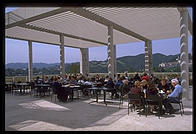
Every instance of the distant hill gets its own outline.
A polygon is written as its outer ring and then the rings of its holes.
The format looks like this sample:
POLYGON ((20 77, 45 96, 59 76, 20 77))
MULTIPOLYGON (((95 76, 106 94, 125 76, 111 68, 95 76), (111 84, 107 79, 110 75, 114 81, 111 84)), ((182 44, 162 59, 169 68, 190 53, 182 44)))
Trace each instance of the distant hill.
MULTIPOLYGON (((140 55, 132 56, 126 56, 117 58, 116 65, 117 63, 117 72, 122 72, 131 70, 135 71, 139 71, 144 70, 144 58, 145 54, 138 54, 140 55)), ((153 61, 153 65, 154 67, 158 67, 159 64, 163 62, 169 62, 176 61, 176 60, 179 56, 179 54, 175 55, 170 55, 166 56, 166 55, 160 53, 156 53, 155 55, 154 53, 152 57, 153 61)), ((106 73, 107 71, 107 61, 90 61, 89 64, 90 73, 91 72, 97 73, 101 72, 106 73)), ((33 63, 33 67, 38 69, 45 68, 50 68, 55 67, 61 65, 58 63, 47 64, 45 63, 33 63)), ((24 68, 28 68, 28 63, 9 63, 4 67, 9 68, 15 69, 24 68)), ((79 66, 79 62, 74 62, 76 63, 71 63, 65 64, 65 70, 68 70, 71 66, 73 64, 79 66)))

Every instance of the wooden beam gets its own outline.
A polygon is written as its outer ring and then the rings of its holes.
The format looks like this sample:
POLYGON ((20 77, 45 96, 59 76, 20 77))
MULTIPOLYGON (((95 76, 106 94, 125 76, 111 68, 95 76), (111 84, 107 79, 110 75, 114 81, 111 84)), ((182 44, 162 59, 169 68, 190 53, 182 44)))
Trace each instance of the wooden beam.
POLYGON ((74 12, 74 13, 89 19, 97 22, 106 26, 110 26, 112 25, 114 29, 115 29, 126 34, 136 38, 144 41, 148 41, 150 39, 147 39, 147 38, 132 31, 113 22, 107 19, 92 12, 82 8, 69 8, 70 11, 74 12))
POLYGON ((20 27, 27 28, 33 30, 37 30, 38 31, 50 33, 50 34, 61 35, 72 38, 77 39, 83 40, 86 41, 100 44, 105 45, 107 45, 107 43, 102 42, 94 40, 81 37, 73 35, 60 32, 59 32, 52 30, 47 29, 35 26, 23 24, 24 25, 20 25, 20 27))
MULTIPOLYGON (((46 44, 53 45, 60 46, 60 42, 59 44, 55 43, 46 42, 42 41, 30 40, 16 37, 5 36, 5 38, 15 39, 19 40, 28 41, 36 42, 46 44)), ((77 48, 81 48, 79 47, 75 47, 67 45, 63 45, 66 47, 77 48)))
POLYGON ((22 24, 24 24, 34 21, 48 17, 61 13, 68 11, 68 9, 66 8, 59 8, 48 12, 37 15, 32 17, 21 20, 7 25, 6 24, 5 29, 6 29, 21 25, 22 24))

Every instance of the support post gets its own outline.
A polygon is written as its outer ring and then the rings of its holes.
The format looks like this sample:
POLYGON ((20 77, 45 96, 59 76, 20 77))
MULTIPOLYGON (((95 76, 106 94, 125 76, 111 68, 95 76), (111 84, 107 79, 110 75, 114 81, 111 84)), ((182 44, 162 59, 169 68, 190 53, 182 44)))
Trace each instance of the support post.
POLYGON ((113 37, 113 26, 108 26, 108 72, 109 78, 110 76, 113 80, 114 78, 114 64, 115 66, 114 59, 114 52, 113 37))
POLYGON ((60 74, 62 78, 65 74, 65 71, 64 62, 65 64, 64 59, 64 36, 62 35, 60 35, 60 44, 61 42, 60 47, 60 74))
POLYGON ((86 75, 89 74, 89 49, 87 48, 80 48, 80 73, 84 75, 84 76, 88 76, 86 75))
POLYGON ((189 66, 188 53, 188 12, 186 8, 181 8, 180 13, 180 62, 181 72, 181 76, 182 80, 181 83, 183 90, 184 94, 183 92, 183 97, 186 97, 184 98, 189 99, 189 69, 188 64, 189 66))
POLYGON ((113 49, 114 47, 114 56, 113 54, 114 58, 113 56, 114 62, 114 74, 117 75, 117 71, 116 58, 116 45, 114 45, 113 49))
POLYGON ((148 40, 149 41, 145 41, 145 72, 151 74, 152 72, 152 41, 148 40))
POLYGON ((32 61, 33 63, 32 58, 32 41, 28 41, 29 55, 28 69, 28 80, 29 82, 32 81, 33 77, 33 70, 32 61))

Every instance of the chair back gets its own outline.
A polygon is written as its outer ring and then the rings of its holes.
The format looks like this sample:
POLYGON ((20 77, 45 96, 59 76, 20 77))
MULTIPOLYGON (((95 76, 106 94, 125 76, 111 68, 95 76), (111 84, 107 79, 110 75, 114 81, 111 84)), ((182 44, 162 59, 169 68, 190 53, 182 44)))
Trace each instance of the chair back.
POLYGON ((181 100, 182 100, 182 93, 180 93, 178 99, 181 100))
POLYGON ((55 86, 51 86, 53 94, 57 94, 57 90, 55 86))
POLYGON ((146 100, 146 101, 150 102, 148 101, 153 102, 160 102, 161 101, 161 97, 157 95, 148 95, 147 93, 146 100))
POLYGON ((141 100, 141 98, 140 94, 133 94, 129 92, 128 95, 128 97, 129 101, 136 100, 141 100))

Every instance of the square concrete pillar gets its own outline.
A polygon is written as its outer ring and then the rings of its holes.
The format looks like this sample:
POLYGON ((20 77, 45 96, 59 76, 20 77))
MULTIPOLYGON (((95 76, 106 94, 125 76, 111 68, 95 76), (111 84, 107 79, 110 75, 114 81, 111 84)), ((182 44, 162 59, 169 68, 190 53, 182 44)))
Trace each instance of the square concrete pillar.
POLYGON ((29 82, 32 81, 33 77, 33 68, 32 61, 33 63, 32 56, 32 41, 28 41, 29 57, 28 68, 28 80, 29 82))
POLYGON ((60 35, 60 74, 62 78, 65 74, 65 66, 64 63, 65 65, 64 56, 64 36, 62 35, 60 35))
POLYGON ((85 77, 87 73, 88 75, 89 73, 89 49, 87 48, 80 48, 80 73, 84 75, 85 77))

